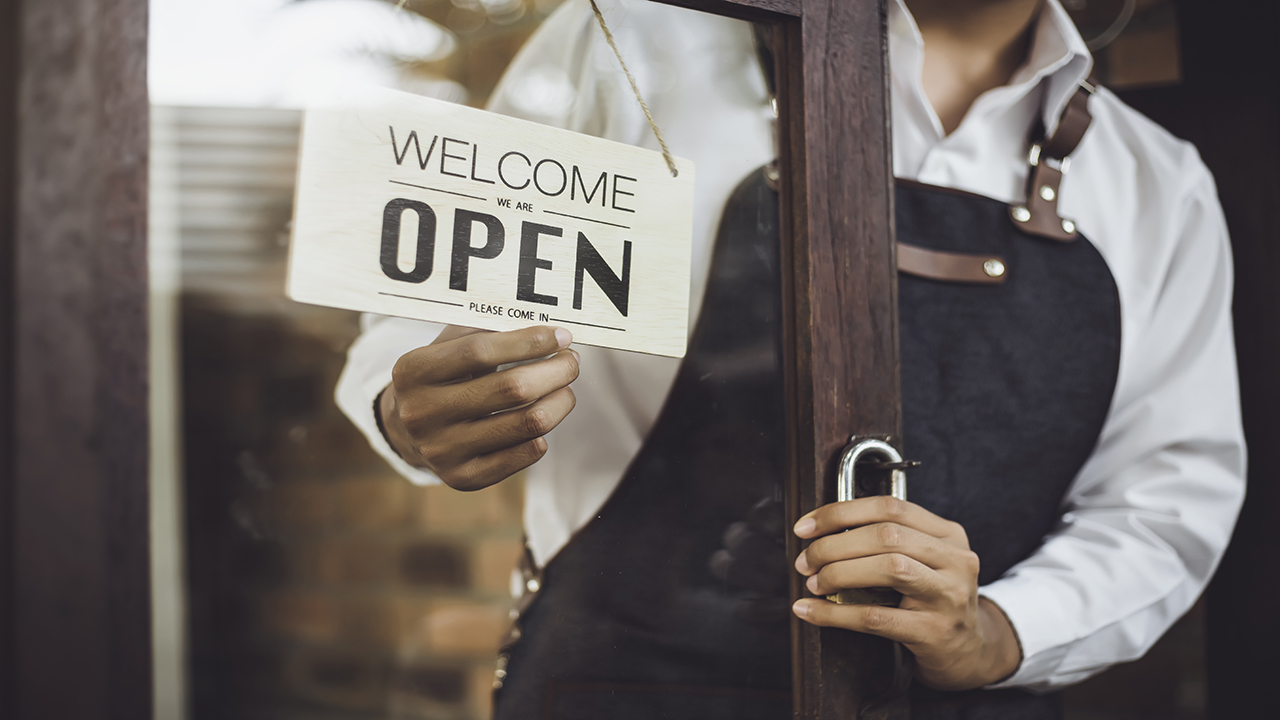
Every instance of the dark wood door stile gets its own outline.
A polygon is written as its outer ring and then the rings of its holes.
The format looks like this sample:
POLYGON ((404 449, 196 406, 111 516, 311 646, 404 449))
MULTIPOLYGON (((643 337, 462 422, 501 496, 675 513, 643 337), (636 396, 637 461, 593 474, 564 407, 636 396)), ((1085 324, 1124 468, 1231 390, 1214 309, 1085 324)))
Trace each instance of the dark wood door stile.
MULTIPOLYGON (((852 434, 901 436, 901 402, 898 355, 897 286, 889 125, 886 8, 883 0, 656 0, 664 3, 772 25, 778 87, 783 243, 784 361, 788 409, 788 515, 791 520, 835 498, 835 476, 840 454, 852 434)), ((793 619, 793 679, 797 717, 812 720, 908 717, 905 698, 891 692, 901 650, 887 640, 840 630, 820 629, 793 619)), ((793 600, 805 594, 798 574, 791 584, 793 600)), ((794 558, 802 547, 791 535, 787 553, 794 558)))
POLYGON ((147 0, 13 0, 0 6, 0 457, 0 719, 146 720, 152 716, 151 624, 148 501, 148 349, 147 194, 149 109, 146 84, 147 0))

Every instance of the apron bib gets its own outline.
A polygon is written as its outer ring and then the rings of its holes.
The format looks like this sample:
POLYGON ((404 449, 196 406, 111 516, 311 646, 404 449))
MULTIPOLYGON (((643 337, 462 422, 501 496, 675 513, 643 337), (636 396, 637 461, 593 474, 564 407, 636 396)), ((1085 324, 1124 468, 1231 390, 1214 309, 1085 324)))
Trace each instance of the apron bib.
MULTIPOLYGON (((495 720, 780 720, 791 717, 789 605, 780 500, 784 451, 778 198, 759 170, 735 189, 721 221, 702 311, 675 384, 646 442, 603 509, 530 581, 518 625, 499 661, 501 688, 496 694, 495 720), (736 557, 753 571, 721 580, 726 536, 737 545, 736 557)), ((908 473, 908 499, 964 526, 982 562, 980 583, 990 583, 1034 551, 1057 521, 1064 490, 1093 450, 1111 402, 1119 358, 1119 311, 1116 287, 1104 260, 1088 241, 1063 242, 1030 236, 1014 225, 1004 204, 976 195, 900 182, 895 190, 899 241, 930 251, 1000 256, 1008 270, 1002 285, 947 282, 901 274, 899 288, 905 455, 924 464, 908 473)), ((940 693, 916 685, 910 689, 914 719, 1045 719, 1061 717, 1057 697, 1007 690, 940 693)))

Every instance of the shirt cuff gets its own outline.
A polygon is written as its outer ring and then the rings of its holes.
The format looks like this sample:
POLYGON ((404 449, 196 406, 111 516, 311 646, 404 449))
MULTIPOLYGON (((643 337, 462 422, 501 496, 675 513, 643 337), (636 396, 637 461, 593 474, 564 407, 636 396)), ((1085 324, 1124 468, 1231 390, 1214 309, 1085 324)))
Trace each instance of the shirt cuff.
POLYGON ((995 603, 1008 620, 1016 635, 1022 654, 1022 660, 1013 674, 997 683, 986 687, 995 688, 1037 686, 1046 687, 1049 679, 1061 665, 1071 646, 1072 638, 1064 636, 1062 619, 1065 615, 1065 608, 1060 607, 1056 594, 1040 583, 1027 582, 1016 576, 1002 579, 980 589, 979 594, 995 603))

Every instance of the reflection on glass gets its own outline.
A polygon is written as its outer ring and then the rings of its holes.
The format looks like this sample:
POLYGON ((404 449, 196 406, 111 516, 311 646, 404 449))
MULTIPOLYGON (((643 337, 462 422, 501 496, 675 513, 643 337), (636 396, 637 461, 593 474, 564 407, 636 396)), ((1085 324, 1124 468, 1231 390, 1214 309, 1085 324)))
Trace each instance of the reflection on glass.
MULTIPOLYGON (((517 629, 501 656, 507 674, 498 698, 498 718, 529 718, 528 707, 545 707, 546 717, 567 720, 595 718, 734 718, 750 720, 787 717, 791 714, 789 609, 781 483, 784 452, 777 194, 768 186, 764 170, 756 170, 738 186, 725 206, 697 325, 667 400, 611 497, 531 579, 517 629)), ((599 392, 589 384, 578 393, 599 392)))
MULTIPOLYGON (((509 624, 511 573, 521 553, 522 488, 519 477, 479 494, 413 486, 390 470, 332 403, 334 385, 360 321, 355 313, 298 305, 282 296, 302 105, 335 96, 348 83, 371 83, 483 106, 509 59, 557 2, 411 0, 403 10, 380 0, 230 0, 214 3, 153 0, 150 67, 153 104, 152 230, 155 379, 173 389, 156 397, 183 400, 166 408, 181 426, 156 419, 168 465, 157 464, 155 485, 170 504, 156 507, 157 717, 180 718, 487 718, 499 643, 509 624)), ((564 103, 563 86, 539 92, 564 103)))

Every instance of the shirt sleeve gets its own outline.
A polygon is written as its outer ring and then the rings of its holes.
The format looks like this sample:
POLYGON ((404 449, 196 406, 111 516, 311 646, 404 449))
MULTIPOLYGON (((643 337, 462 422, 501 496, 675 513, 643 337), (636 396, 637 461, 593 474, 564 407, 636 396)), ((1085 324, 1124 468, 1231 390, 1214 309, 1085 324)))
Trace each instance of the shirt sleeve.
POLYGON ((1193 178, 1178 207, 1180 233, 1163 272, 1154 284, 1156 299, 1128 328, 1115 397, 1096 450, 1066 493, 1061 521, 1037 552, 980 592, 1001 607, 1018 633, 1024 660, 1015 674, 998 685, 1046 691, 1084 679, 1110 665, 1139 658, 1194 603, 1212 575, 1229 540, 1244 495, 1245 449, 1241 423, 1231 315, 1232 263, 1225 222, 1210 175, 1197 158, 1188 174, 1193 178))

